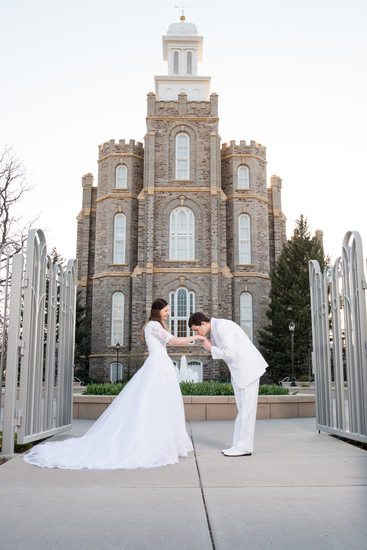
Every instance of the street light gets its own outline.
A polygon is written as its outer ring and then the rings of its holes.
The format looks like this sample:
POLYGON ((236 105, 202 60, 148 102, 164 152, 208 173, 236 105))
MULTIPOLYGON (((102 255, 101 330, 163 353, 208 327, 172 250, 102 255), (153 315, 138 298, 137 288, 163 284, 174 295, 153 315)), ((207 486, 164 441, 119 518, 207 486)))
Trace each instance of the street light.
POLYGON ((119 363, 119 354, 120 344, 121 343, 117 342, 115 347, 116 347, 117 356, 116 369, 116 378, 115 382, 118 383, 118 379, 119 363))
POLYGON ((291 321, 289 324, 289 329, 291 336, 291 362, 292 366, 291 375, 291 382, 290 386, 295 387, 293 386, 298 386, 297 385, 295 381, 294 370, 294 334, 295 326, 294 322, 291 321))

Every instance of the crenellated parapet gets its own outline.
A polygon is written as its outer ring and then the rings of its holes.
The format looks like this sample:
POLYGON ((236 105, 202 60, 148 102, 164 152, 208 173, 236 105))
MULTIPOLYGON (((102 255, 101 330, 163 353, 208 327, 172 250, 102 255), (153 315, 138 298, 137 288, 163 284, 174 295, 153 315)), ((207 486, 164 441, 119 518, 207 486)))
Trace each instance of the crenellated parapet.
POLYGON ((235 140, 231 140, 229 144, 227 143, 223 143, 221 149, 222 160, 223 159, 230 156, 251 155, 258 157, 266 161, 266 147, 252 140, 248 144, 245 140, 241 140, 237 144, 235 140))
POLYGON ((140 142, 136 142, 132 139, 128 142, 121 138, 118 142, 113 139, 109 140, 109 141, 99 145, 99 161, 110 155, 132 155, 140 157, 144 157, 144 145, 140 142))
POLYGON ((147 96, 147 117, 160 118, 193 117, 197 118, 202 117, 218 117, 218 95, 214 93, 210 95, 210 101, 202 101, 188 100, 187 93, 179 93, 177 101, 169 100, 157 100, 155 94, 151 92, 147 96))

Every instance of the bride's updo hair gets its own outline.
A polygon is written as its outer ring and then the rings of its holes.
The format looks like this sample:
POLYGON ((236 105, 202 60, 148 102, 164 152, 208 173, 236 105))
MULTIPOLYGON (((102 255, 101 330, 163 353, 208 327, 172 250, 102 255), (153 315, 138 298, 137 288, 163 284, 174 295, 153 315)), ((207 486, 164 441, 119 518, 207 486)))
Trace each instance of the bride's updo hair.
POLYGON ((142 336, 143 341, 145 341, 145 337, 144 332, 146 326, 149 321, 156 321, 160 323, 165 330, 169 330, 165 322, 161 319, 160 312, 162 309, 168 305, 168 303, 165 299, 161 298, 158 298, 153 301, 151 308, 151 311, 148 319, 143 327, 142 336))

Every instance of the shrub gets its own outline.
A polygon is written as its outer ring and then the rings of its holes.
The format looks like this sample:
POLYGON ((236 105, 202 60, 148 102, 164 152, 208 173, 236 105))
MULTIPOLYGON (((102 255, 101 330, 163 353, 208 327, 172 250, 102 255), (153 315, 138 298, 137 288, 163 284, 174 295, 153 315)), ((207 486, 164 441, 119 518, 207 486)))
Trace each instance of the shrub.
MULTIPOLYGON (((183 395, 206 395, 210 396, 217 395, 234 395, 234 391, 231 383, 227 382, 210 381, 197 383, 191 382, 180 382, 181 391, 183 395)), ((118 395, 127 382, 122 382, 117 384, 113 383, 97 384, 89 384, 86 388, 84 392, 85 395, 118 395)), ((287 395, 289 392, 287 388, 275 385, 260 385, 259 390, 259 395, 287 395)))
POLYGON ((288 388, 276 385, 269 385, 263 384, 265 385, 260 385, 259 390, 259 395, 287 395, 290 393, 289 392, 288 388))
POLYGON ((121 382, 119 383, 92 383, 87 385, 85 390, 82 394, 93 395, 118 395, 127 383, 128 382, 121 382))
POLYGON ((234 395, 232 384, 228 382, 223 382, 211 381, 209 382, 194 383, 192 382, 180 382, 181 391, 183 395, 211 395, 209 396, 218 395, 234 395))

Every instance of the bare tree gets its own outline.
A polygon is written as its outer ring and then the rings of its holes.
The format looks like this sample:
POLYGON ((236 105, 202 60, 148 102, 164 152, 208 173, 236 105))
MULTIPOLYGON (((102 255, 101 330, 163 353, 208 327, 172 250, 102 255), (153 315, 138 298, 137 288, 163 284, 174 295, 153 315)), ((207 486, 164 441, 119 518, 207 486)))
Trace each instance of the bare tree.
MULTIPOLYGON (((10 146, 4 146, 0 151, 0 301, 2 315, 0 319, 0 331, 3 332, 3 326, 7 316, 6 313, 5 292, 7 273, 7 264, 12 256, 22 250, 24 247, 30 227, 35 223, 36 219, 27 221, 20 213, 20 203, 24 196, 31 188, 26 184, 25 169, 10 146), (4 302, 5 312, 2 308, 4 302)), ((8 281, 10 281, 11 273, 9 273, 8 281)))
POLYGON ((25 169, 10 146, 5 146, 0 151, 0 388, 2 387, 4 367, 6 363, 6 350, 8 319, 8 293, 11 276, 10 259, 24 248, 30 227, 35 223, 36 219, 27 221, 21 214, 20 204, 23 197, 30 189, 26 182, 25 169))
POLYGON ((31 189, 26 183, 24 167, 15 154, 11 147, 5 146, 0 152, 0 246, 6 245, 12 254, 19 252, 22 249, 27 237, 28 230, 33 221, 24 222, 21 215, 16 215, 15 210, 24 194, 31 189))

